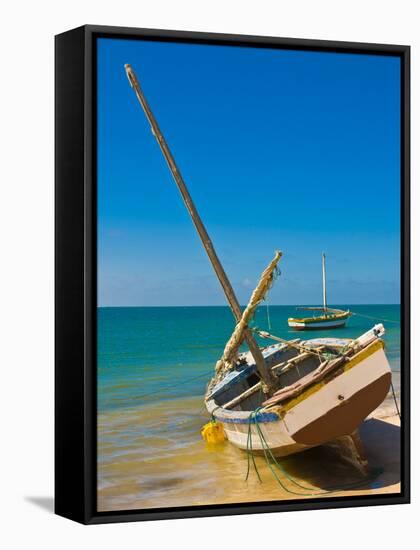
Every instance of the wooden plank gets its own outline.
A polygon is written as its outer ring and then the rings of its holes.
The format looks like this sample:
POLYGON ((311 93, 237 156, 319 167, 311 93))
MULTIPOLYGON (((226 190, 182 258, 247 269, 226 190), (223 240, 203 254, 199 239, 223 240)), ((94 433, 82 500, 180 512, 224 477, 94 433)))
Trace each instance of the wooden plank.
POLYGON ((223 409, 228 409, 232 408, 243 401, 243 400, 252 395, 257 391, 262 389, 262 387, 261 382, 259 382, 244 392, 227 403, 223 405, 223 409))

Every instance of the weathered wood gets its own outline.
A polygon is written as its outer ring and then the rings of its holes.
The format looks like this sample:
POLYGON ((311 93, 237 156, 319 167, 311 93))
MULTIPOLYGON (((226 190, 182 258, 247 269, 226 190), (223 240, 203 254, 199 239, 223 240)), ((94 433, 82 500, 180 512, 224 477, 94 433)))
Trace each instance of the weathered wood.
POLYGON ((360 437, 359 430, 357 429, 351 434, 339 437, 336 441, 340 444, 342 451, 341 457, 357 468, 363 476, 367 477, 369 474, 369 466, 368 461, 363 443, 360 437))
MULTIPOLYGON (((195 206, 171 152, 163 136, 156 120, 149 106, 133 70, 130 65, 126 64, 125 67, 128 79, 151 126, 151 130, 157 141, 183 199, 185 205, 190 215, 205 249, 237 322, 239 322, 242 316, 242 312, 238 301, 229 280, 217 255, 211 240, 195 206)), ((269 394, 275 388, 275 380, 271 372, 266 365, 261 351, 251 332, 247 329, 244 334, 245 339, 256 364, 259 375, 264 383, 269 394)))
POLYGON ((262 387, 261 382, 259 382, 241 394, 225 404, 223 406, 224 409, 228 409, 232 408, 242 402, 243 400, 252 395, 257 391, 262 389, 262 387))

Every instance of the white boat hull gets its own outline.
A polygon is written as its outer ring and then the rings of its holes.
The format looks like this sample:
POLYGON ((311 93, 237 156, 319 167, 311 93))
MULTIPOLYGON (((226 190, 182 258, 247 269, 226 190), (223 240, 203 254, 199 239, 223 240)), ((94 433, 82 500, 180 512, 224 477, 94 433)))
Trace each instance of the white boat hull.
POLYGON ((288 325, 292 328, 299 330, 300 329, 304 330, 313 329, 324 329, 339 328, 345 326, 347 320, 338 320, 336 321, 330 321, 311 323, 310 324, 302 322, 295 322, 289 321, 288 325))
MULTIPOLYGON (((258 423, 267 445, 275 456, 285 456, 302 451, 310 447, 310 446, 298 444, 289 435, 283 419, 276 422, 264 423, 258 423)), ((263 453, 263 445, 260 438, 259 432, 254 424, 231 424, 223 423, 227 439, 235 446, 243 450, 252 449, 252 452, 263 453), (249 429, 251 432, 251 441, 248 445, 248 435, 249 429)))
POLYGON ((346 311, 329 309, 326 315, 321 316, 301 318, 297 317, 290 317, 288 320, 288 326, 296 330, 309 330, 332 329, 344 327, 350 315, 350 311, 346 311))

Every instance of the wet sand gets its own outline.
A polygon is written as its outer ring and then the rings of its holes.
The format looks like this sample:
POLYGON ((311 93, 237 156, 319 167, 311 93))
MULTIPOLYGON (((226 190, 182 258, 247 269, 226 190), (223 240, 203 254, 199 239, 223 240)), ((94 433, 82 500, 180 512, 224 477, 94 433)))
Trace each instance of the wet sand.
POLYGON ((100 415, 98 421, 98 510, 103 511, 270 501, 338 496, 367 495, 400 492, 400 425, 393 400, 389 397, 363 424, 360 430, 370 467, 383 471, 375 480, 366 483, 354 466, 345 460, 342 446, 332 443, 281 459, 281 464, 288 475, 308 489, 302 489, 280 475, 284 488, 275 479, 263 457, 255 458, 261 481, 252 467, 247 482, 247 455, 227 442, 216 447, 207 445, 200 437, 200 428, 209 420, 200 397, 161 402, 142 408, 115 411, 100 415), (335 492, 324 492, 333 486, 335 492), (358 484, 346 489, 349 484, 358 484))

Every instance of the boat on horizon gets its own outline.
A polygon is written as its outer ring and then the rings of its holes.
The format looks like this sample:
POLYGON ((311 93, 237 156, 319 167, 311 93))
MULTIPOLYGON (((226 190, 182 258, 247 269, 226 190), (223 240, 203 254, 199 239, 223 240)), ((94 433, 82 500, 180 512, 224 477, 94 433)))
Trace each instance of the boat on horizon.
POLYGON ((325 253, 322 253, 322 269, 323 291, 323 307, 298 307, 297 310, 305 310, 315 312, 323 312, 319 315, 316 315, 304 317, 290 317, 288 320, 288 325, 295 330, 313 330, 334 329, 344 327, 351 314, 350 310, 344 310, 333 308, 329 308, 327 305, 326 290, 326 278, 325 253))

